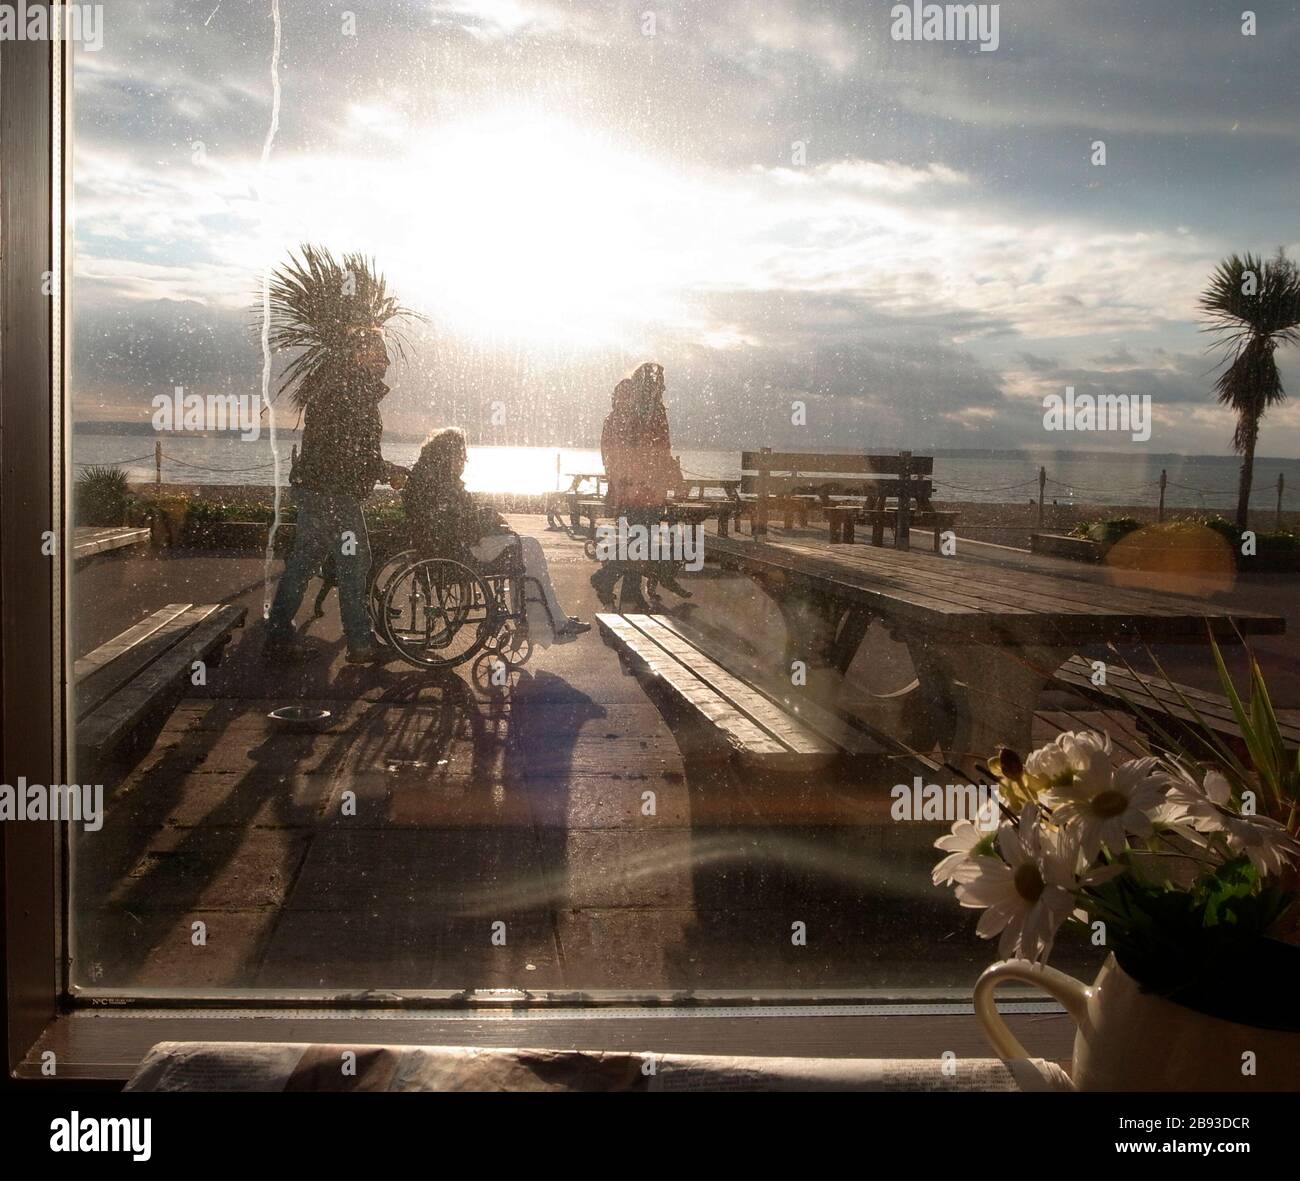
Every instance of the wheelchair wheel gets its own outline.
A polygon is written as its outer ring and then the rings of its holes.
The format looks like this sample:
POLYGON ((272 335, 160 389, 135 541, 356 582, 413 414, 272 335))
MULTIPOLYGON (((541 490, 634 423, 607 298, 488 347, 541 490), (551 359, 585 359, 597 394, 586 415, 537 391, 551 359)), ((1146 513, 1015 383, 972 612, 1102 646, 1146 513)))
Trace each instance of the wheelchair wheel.
POLYGON ((409 549, 392 556, 376 569, 371 579, 367 603, 373 632, 380 643, 389 643, 384 626, 384 598, 389 584, 403 568, 413 562, 417 555, 415 550, 409 549))
POLYGON ((407 662, 420 668, 445 669, 458 666, 476 655, 499 629, 500 613, 489 585, 475 570, 455 560, 436 558, 409 562, 390 577, 384 589, 380 617, 385 641, 407 662))
POLYGON ((527 622, 508 617, 501 621, 498 629, 487 645, 487 649, 491 656, 502 661, 510 669, 522 668, 532 656, 532 645, 528 632, 527 622))

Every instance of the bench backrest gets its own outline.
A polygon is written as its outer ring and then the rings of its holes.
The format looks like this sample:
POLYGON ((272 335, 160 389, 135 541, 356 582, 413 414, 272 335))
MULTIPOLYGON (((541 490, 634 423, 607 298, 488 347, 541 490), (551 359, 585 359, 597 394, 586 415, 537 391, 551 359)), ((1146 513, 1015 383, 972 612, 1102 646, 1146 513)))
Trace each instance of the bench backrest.
POLYGON ((816 495, 824 497, 849 496, 875 498, 899 498, 905 490, 910 498, 927 499, 932 495, 931 475, 933 471, 933 457, 913 455, 907 452, 888 455, 872 455, 860 453, 812 453, 778 452, 766 449, 741 452, 741 493, 751 495, 816 495))

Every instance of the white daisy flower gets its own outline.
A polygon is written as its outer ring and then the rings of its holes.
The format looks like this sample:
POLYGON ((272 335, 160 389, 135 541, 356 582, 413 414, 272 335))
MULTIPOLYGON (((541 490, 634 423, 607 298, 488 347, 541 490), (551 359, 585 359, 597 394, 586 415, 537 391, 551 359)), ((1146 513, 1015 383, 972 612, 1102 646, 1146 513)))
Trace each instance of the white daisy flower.
POLYGON ((973 857, 974 874, 957 880, 956 895, 962 907, 986 909, 976 928, 982 939, 1000 935, 999 954, 1003 959, 1018 955, 1037 962, 1046 959, 1059 929, 1075 908, 1074 894, 1080 883, 1074 872, 1078 857, 1077 846, 1063 839, 1060 831, 1040 826, 1037 805, 1029 805, 1022 811, 1018 829, 1007 823, 997 833, 1001 858, 973 857))
POLYGON ((935 885, 947 884, 968 879, 978 873, 974 851, 976 847, 988 834, 969 819, 960 819, 955 822, 950 833, 937 839, 933 846, 948 853, 935 867, 932 873, 932 879, 935 885))
POLYGON ((1300 859, 1300 845, 1288 834, 1284 825, 1267 817, 1242 815, 1233 809, 1231 784, 1221 772, 1212 769, 1205 772, 1201 782, 1184 765, 1176 764, 1177 776, 1171 776, 1167 806, 1157 814, 1157 818, 1184 835, 1203 834, 1199 843, 1208 846, 1208 837, 1221 832, 1231 853, 1247 856, 1261 876, 1276 876, 1295 866, 1300 859))
POLYGON ((1108 735, 1092 732, 1064 732, 1051 743, 1030 754, 1025 761, 1025 772, 1049 788, 1080 782, 1088 784, 1107 777, 1111 766, 1111 741, 1108 735))
POLYGON ((1125 848, 1127 836, 1147 837, 1153 830, 1153 814, 1164 801, 1169 779, 1158 771, 1158 759, 1147 757, 1127 761, 1116 768, 1108 760, 1103 767, 1090 762, 1086 773, 1054 786, 1046 793, 1043 802, 1052 809, 1052 821, 1077 841, 1087 862, 1094 860, 1104 845, 1113 854, 1125 848))
POLYGON ((1258 816, 1251 817, 1234 816, 1227 819, 1225 826, 1230 846, 1234 852, 1245 854, 1262 877, 1277 877, 1296 867, 1300 860, 1300 845, 1288 833, 1284 825, 1270 818, 1258 816))

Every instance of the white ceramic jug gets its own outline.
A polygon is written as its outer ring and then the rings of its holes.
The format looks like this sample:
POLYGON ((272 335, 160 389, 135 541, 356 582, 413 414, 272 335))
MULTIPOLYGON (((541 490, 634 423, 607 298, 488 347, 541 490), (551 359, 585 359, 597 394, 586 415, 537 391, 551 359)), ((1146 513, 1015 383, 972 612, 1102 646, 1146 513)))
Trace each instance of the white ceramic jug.
POLYGON ((1061 1003, 1077 1026, 1070 1075, 1076 1089, 1089 1091, 1300 1091, 1300 1033, 1239 1024, 1199 1012, 1144 989, 1118 965, 1113 955, 1108 957, 1091 987, 1051 967, 1017 959, 995 964, 984 971, 974 989, 975 1014, 995 1052, 1004 1060, 1030 1057, 997 1013, 993 992, 1001 981, 1014 981, 1038 987, 1061 1003))

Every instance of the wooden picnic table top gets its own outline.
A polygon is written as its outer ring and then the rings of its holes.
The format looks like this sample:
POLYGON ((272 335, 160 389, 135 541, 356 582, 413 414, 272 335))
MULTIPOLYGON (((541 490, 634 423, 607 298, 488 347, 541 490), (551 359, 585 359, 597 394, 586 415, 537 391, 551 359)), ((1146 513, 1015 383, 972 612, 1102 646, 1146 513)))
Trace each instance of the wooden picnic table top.
POLYGON ((813 541, 790 539, 760 541, 710 535, 705 544, 705 555, 755 575, 823 594, 889 619, 958 637, 1064 645, 1118 639, 1152 642, 1203 642, 1211 627, 1217 639, 1230 640, 1241 634, 1281 634, 1286 630, 1284 618, 1248 610, 1226 609, 1201 601, 1167 594, 1112 586, 913 551, 853 545, 831 546, 813 541))

